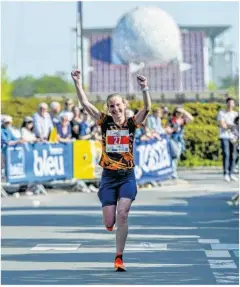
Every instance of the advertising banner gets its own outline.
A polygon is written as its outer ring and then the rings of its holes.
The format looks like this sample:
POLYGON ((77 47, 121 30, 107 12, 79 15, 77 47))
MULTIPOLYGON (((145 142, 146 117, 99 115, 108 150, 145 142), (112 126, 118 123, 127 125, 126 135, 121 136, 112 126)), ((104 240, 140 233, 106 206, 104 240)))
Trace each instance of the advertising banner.
POLYGON ((73 152, 72 151, 72 143, 60 144, 38 143, 36 144, 25 144, 9 147, 7 148, 6 153, 6 161, 7 167, 6 171, 7 181, 10 183, 20 183, 45 182, 49 181, 58 180, 71 179, 73 174, 72 163, 73 152))
POLYGON ((89 140, 78 140, 74 142, 73 143, 73 177, 77 179, 92 179, 99 178, 101 173, 101 168, 98 164, 101 156, 102 149, 101 144, 99 141, 89 140))
POLYGON ((170 149, 170 142, 165 134, 161 135, 162 140, 160 141, 156 139, 141 142, 136 141, 134 146, 135 164, 135 173, 137 182, 141 184, 141 183, 155 181, 162 181, 168 178, 170 178, 173 172, 172 165, 172 159, 170 149))

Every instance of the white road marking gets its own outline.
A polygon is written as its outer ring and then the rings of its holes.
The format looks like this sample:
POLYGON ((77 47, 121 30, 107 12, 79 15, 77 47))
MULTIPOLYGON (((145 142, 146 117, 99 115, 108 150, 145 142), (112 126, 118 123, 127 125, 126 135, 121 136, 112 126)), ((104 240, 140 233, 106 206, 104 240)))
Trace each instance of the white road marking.
MULTIPOLYGON (((34 262, 28 261, 27 265, 20 262, 12 261, 2 261, 2 270, 6 271, 11 270, 11 271, 15 270, 22 271, 50 270, 80 270, 85 269, 92 270, 102 268, 107 269, 106 271, 113 268, 113 262, 93 262, 95 261, 87 262, 48 262, 40 262, 32 261, 34 262)), ((163 264, 141 263, 126 263, 126 268, 152 268, 156 267, 167 268, 173 268, 178 267, 180 268, 193 266, 193 264, 163 264)))
POLYGON ((30 250, 37 251, 46 251, 51 250, 68 251, 73 251, 77 250, 80 246, 82 244, 39 244, 37 245, 30 250))
POLYGON ((226 243, 224 244, 211 244, 211 248, 214 250, 226 250, 239 249, 239 245, 237 244, 230 244, 226 243))
POLYGON ((208 244, 219 243, 221 242, 217 239, 198 239, 198 242, 201 243, 208 244))
POLYGON ((222 258, 227 257, 231 257, 230 253, 226 250, 205 250, 205 252, 206 256, 212 258, 210 257, 215 258, 219 257, 222 258))
MULTIPOLYGON (((11 211, 13 210, 7 211, 2 210, 2 216, 25 215, 76 215, 86 215, 97 216, 102 215, 102 211, 100 210, 49 210, 39 209, 35 209, 33 210, 17 210, 11 211)), ((187 215, 187 213, 186 212, 182 212, 162 211, 139 211, 131 210, 130 217, 133 216, 143 216, 147 215, 156 216, 166 216, 164 215, 171 216, 180 216, 187 215)))
POLYGON ((210 265, 210 268, 215 269, 236 269, 237 267, 233 260, 215 260, 209 259, 208 261, 210 265))

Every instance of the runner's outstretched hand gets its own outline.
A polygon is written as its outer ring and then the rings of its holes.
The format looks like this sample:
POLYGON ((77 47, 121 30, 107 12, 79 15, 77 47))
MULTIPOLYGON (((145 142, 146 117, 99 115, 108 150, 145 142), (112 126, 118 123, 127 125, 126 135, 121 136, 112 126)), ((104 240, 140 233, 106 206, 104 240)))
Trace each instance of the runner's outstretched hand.
POLYGON ((78 83, 82 84, 81 78, 82 74, 81 76, 81 71, 79 70, 73 70, 71 73, 72 78, 74 82, 78 82, 78 83))
POLYGON ((137 81, 139 85, 141 88, 142 89, 148 86, 147 82, 147 78, 142 75, 139 75, 138 73, 137 77, 137 81))

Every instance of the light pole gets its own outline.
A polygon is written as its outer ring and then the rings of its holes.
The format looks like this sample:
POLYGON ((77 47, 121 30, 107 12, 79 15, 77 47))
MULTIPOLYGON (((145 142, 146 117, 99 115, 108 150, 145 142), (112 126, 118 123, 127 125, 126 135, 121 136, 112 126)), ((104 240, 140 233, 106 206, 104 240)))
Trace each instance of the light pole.
POLYGON ((79 47, 78 46, 78 40, 77 27, 73 28, 71 28, 71 33, 72 31, 75 35, 75 43, 76 41, 75 46, 75 51, 76 55, 74 56, 76 56, 75 63, 73 65, 73 69, 78 69, 79 67, 78 51, 79 47))
POLYGON ((77 52, 76 60, 77 68, 79 68, 79 51, 81 54, 81 65, 82 81, 83 87, 85 83, 84 74, 84 57, 83 48, 84 50, 83 43, 83 20, 82 5, 82 1, 78 1, 77 4, 77 10, 76 29, 76 46, 77 52), (79 46, 78 44, 79 42, 79 46))

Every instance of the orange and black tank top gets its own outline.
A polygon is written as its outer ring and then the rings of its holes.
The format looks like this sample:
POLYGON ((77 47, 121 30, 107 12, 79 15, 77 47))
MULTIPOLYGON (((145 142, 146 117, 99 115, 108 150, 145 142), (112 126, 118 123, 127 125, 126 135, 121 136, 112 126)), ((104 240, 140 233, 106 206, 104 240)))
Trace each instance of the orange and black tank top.
POLYGON ((102 113, 100 120, 96 123, 101 127, 102 133, 102 155, 99 163, 103 168, 113 170, 123 170, 130 169, 134 167, 133 146, 135 131, 138 126, 135 122, 135 117, 131 117, 126 120, 121 127, 116 124, 111 116, 102 113))

